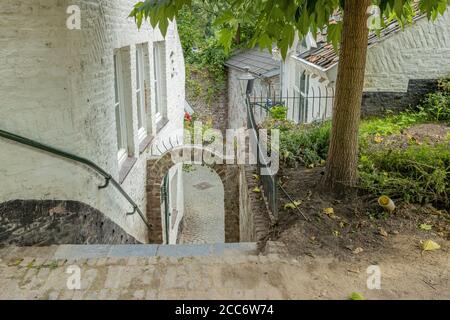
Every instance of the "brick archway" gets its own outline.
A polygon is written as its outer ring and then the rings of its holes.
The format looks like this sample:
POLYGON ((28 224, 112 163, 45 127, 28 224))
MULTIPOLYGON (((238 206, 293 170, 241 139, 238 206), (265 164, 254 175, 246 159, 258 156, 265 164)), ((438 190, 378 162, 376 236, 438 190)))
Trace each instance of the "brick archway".
POLYGON ((163 243, 162 216, 160 199, 161 195, 161 185, 164 177, 171 167, 179 163, 184 163, 202 165, 207 165, 217 173, 223 183, 224 189, 225 235, 225 242, 239 242, 239 202, 235 200, 239 198, 239 185, 238 166, 233 164, 226 164, 226 160, 223 156, 203 147, 187 146, 179 147, 167 151, 159 157, 148 161, 147 166, 147 220, 153 226, 149 234, 149 243, 163 243))

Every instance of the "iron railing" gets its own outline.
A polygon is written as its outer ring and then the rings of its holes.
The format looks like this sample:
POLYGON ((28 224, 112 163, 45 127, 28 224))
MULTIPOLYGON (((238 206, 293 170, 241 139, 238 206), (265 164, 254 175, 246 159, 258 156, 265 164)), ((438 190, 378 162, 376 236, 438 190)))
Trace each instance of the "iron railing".
MULTIPOLYGON (((257 166, 259 174, 263 170, 270 172, 270 168, 275 164, 268 160, 268 151, 264 143, 259 143, 260 139, 258 127, 254 115, 254 107, 250 103, 248 94, 246 100, 247 118, 248 128, 253 136, 251 139, 256 142, 256 154, 257 166)), ((265 174, 260 174, 259 177, 262 187, 262 193, 267 206, 276 219, 278 216, 278 206, 277 183, 277 177, 276 173, 268 175, 266 171, 265 174)), ((275 153, 275 150, 271 150, 271 159, 279 160, 275 153)))
POLYGON ((131 205, 134 210, 131 212, 127 213, 127 215, 132 215, 137 212, 147 227, 151 230, 151 225, 147 221, 138 206, 115 179, 108 173, 96 164, 88 159, 81 157, 75 155, 55 148, 35 141, 0 129, 0 137, 25 145, 56 155, 60 157, 74 161, 83 164, 92 169, 102 176, 105 180, 104 184, 98 187, 99 189, 103 189, 107 187, 111 183, 124 197, 131 205))
POLYGON ((254 115, 256 123, 260 123, 269 116, 269 109, 275 106, 283 106, 287 107, 287 119, 299 123, 305 123, 322 122, 331 119, 334 100, 334 89, 330 88, 324 89, 311 87, 307 93, 302 93, 294 90, 291 92, 286 91, 285 93, 277 92, 268 93, 263 91, 258 92, 254 90, 249 95, 250 106, 256 106, 259 108, 254 108, 254 115))

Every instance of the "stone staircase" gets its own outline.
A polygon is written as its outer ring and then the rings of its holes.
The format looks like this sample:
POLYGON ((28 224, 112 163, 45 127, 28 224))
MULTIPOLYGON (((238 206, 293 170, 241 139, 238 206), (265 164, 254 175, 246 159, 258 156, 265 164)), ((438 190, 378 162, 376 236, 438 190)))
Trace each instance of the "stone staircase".
POLYGON ((177 258, 192 257, 201 257, 231 255, 257 255, 257 247, 256 243, 222 243, 218 244, 201 244, 169 245, 144 244, 136 245, 59 245, 44 247, 23 247, 11 246, 0 248, 0 259, 8 260, 16 258, 29 258, 51 260, 68 260, 75 261, 81 259, 123 258, 140 257, 144 258, 159 257, 173 257, 177 258))
POLYGON ((295 297, 296 288, 291 287, 291 274, 298 274, 299 263, 295 259, 283 257, 273 252, 266 255, 258 254, 256 243, 228 243, 226 244, 174 245, 65 245, 42 247, 19 247, 11 246, 0 248, 0 299, 173 299, 263 299, 289 297, 295 297), (68 285, 74 269, 79 271, 81 286, 75 290, 68 285))

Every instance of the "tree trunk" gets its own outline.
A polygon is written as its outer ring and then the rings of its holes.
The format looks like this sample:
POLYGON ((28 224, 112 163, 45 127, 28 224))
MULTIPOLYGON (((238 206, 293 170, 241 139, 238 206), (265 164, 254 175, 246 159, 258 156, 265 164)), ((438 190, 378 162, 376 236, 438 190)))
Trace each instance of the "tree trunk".
POLYGON ((241 43, 241 26, 239 23, 238 26, 235 37, 235 44, 240 45, 241 43))
POLYGON ((364 81, 368 40, 367 13, 371 0, 345 0, 344 21, 336 86, 335 102, 333 113, 331 138, 324 181, 325 187, 339 192, 343 187, 354 186, 357 182, 358 146, 358 133, 361 111, 362 96, 364 81))

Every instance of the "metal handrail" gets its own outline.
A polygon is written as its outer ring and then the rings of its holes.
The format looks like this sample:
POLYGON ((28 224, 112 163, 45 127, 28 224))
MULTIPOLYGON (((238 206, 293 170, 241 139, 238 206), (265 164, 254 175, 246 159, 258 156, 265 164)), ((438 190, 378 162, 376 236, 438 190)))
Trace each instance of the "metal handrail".
POLYGON ((93 162, 87 159, 55 148, 35 141, 0 129, 0 137, 26 145, 40 150, 54 154, 67 159, 81 163, 89 167, 95 171, 99 174, 105 179, 105 183, 97 188, 102 189, 107 187, 111 183, 124 197, 133 207, 133 211, 126 215, 132 215, 137 212, 147 227, 151 229, 152 227, 147 221, 138 206, 113 177, 107 172, 93 162))

